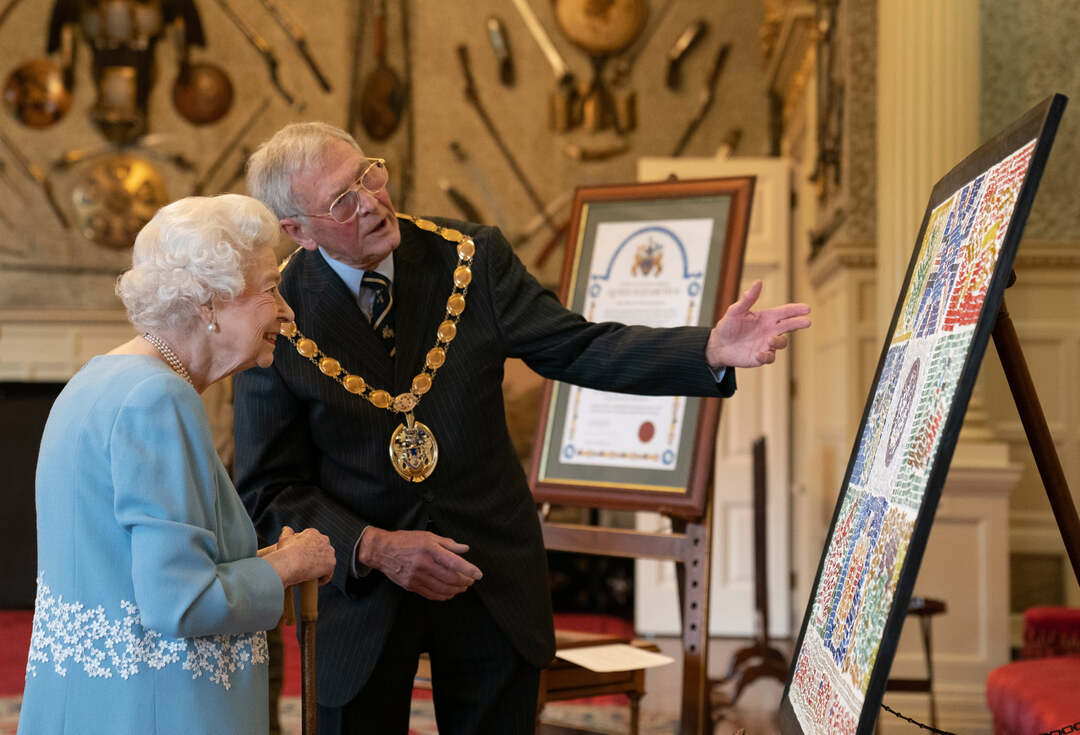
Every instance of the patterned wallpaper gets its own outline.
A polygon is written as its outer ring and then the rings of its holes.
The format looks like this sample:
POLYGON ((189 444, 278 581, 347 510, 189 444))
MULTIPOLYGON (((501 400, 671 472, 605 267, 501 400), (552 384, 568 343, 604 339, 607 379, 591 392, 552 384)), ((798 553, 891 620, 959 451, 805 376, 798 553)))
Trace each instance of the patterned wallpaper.
POLYGON ((839 236, 851 243, 873 243, 876 239, 876 199, 877 168, 876 164, 877 16, 877 0, 846 0, 839 5, 843 16, 842 25, 846 49, 844 69, 846 73, 844 105, 845 109, 844 174, 847 196, 845 225, 839 236))
POLYGON ((984 0, 981 4, 982 67, 981 114, 981 137, 989 138, 1027 109, 1053 92, 1063 93, 1070 98, 1025 231, 1026 239, 1056 242, 1080 241, 1080 195, 1077 191, 1075 173, 1080 166, 1080 47, 1080 4, 1073 0, 984 0))

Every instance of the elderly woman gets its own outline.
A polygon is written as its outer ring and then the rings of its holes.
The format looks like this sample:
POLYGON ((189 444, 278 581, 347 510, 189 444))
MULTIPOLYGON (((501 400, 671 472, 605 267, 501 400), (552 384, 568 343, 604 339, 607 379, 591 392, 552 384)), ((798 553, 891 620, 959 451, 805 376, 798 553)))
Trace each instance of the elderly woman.
POLYGON ((215 449, 199 393, 214 382, 249 366, 270 366, 280 323, 294 316, 278 291, 279 275, 271 245, 277 240, 278 222, 260 202, 240 195, 183 199, 161 209, 136 237, 133 267, 118 280, 117 291, 140 335, 106 354, 94 357, 72 378, 54 404, 42 439, 37 474, 38 572, 34 620, 19 731, 28 735, 118 733, 248 734, 268 731, 266 629, 274 627, 282 612, 284 586, 332 574, 335 556, 327 538, 312 528, 295 534, 286 529, 276 545, 258 552, 255 531, 215 449))

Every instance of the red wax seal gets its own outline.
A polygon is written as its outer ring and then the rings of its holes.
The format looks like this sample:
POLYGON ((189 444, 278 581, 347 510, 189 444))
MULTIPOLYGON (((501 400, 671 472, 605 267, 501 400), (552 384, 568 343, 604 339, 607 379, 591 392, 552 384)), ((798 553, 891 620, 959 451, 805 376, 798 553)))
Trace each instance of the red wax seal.
POLYGON ((647 443, 655 436, 655 428, 652 422, 648 421, 644 421, 639 428, 638 437, 642 443, 647 443))

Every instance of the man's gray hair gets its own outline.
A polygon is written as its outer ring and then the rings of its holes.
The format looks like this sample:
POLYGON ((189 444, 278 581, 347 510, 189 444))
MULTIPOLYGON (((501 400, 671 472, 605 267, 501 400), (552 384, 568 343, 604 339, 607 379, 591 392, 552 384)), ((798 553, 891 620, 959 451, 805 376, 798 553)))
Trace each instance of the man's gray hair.
POLYGON ((236 298, 245 289, 245 275, 261 247, 276 245, 279 235, 279 222, 259 200, 239 194, 226 194, 214 197, 188 197, 162 207, 137 235, 134 245, 132 268, 119 277, 115 291, 124 304, 131 323, 141 330, 176 332, 191 327, 199 315, 199 307, 210 304, 214 297, 224 300, 236 298))
POLYGON ((286 125, 268 140, 262 143, 247 162, 246 182, 249 193, 267 205, 280 219, 301 213, 303 204, 294 197, 291 187, 292 176, 309 167, 321 165, 324 152, 334 141, 341 140, 360 150, 360 146, 350 134, 339 128, 322 122, 305 122, 286 125))

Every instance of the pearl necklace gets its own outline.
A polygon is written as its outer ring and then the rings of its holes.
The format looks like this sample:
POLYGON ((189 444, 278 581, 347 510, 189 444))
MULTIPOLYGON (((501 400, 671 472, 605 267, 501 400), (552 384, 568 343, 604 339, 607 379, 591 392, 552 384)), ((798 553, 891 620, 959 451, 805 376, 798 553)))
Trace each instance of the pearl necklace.
POLYGON ((183 379, 193 386, 192 380, 186 368, 169 345, 158 337, 147 331, 142 334, 144 339, 156 348, 169 366, 183 379))
POLYGON ((444 364, 449 344, 457 335, 457 323, 465 307, 465 298, 472 275, 471 266, 476 246, 472 238, 456 230, 442 227, 428 220, 398 212, 397 218, 412 222, 421 230, 435 233, 457 246, 458 264, 453 273, 452 293, 447 300, 445 318, 437 328, 435 346, 426 354, 424 368, 412 379, 410 391, 393 396, 387 390, 373 389, 362 377, 346 371, 339 361, 322 353, 315 342, 302 334, 294 322, 284 323, 279 332, 292 343, 298 353, 318 367, 323 374, 337 382, 348 392, 366 399, 377 408, 404 415, 406 423, 398 426, 391 437, 390 454, 392 464, 400 476, 410 482, 420 482, 428 477, 434 469, 438 458, 438 447, 430 428, 414 419, 412 411, 431 388, 436 371, 444 364))

